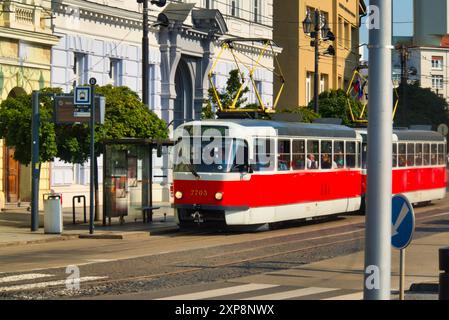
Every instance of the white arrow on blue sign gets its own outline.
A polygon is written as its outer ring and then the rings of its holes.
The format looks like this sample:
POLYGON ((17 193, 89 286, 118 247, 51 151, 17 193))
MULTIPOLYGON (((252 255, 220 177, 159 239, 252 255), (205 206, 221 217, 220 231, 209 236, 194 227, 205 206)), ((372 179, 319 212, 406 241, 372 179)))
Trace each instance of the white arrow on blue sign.
POLYGON ((415 228, 415 218, 414 211, 412 206, 406 197, 402 195, 395 195, 392 200, 392 237, 391 242, 393 247, 399 250, 406 249, 404 248, 408 247, 412 240, 415 228))

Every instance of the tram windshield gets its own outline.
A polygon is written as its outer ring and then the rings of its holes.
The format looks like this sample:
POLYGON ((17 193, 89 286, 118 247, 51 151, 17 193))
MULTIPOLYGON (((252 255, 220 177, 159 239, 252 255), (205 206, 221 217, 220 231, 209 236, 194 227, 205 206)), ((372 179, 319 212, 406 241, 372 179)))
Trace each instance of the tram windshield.
POLYGON ((246 172, 248 169, 248 144, 245 140, 227 137, 204 137, 200 138, 191 137, 179 139, 175 146, 174 172, 192 172, 195 176, 195 173, 231 173, 246 172))

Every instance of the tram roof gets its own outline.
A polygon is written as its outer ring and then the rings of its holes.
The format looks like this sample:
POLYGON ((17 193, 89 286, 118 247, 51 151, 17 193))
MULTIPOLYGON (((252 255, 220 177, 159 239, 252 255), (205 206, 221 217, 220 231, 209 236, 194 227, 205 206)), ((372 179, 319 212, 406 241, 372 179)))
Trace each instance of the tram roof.
POLYGON ((398 140, 403 141, 433 141, 444 142, 446 138, 439 133, 434 131, 412 130, 394 130, 394 134, 398 137, 398 140))
POLYGON ((326 137, 335 138, 357 138, 357 133, 354 129, 341 125, 310 123, 286 122, 264 120, 242 119, 228 119, 224 120, 209 120, 207 121, 220 123, 227 122, 246 127, 271 127, 277 130, 279 136, 295 136, 299 137, 308 136, 326 137))

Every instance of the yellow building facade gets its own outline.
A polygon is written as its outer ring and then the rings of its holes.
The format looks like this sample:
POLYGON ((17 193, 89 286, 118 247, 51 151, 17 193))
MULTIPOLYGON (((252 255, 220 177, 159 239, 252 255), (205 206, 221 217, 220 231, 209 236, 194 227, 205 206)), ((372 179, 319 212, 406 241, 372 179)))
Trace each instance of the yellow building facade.
MULTIPOLYGON (((285 81, 285 90, 279 102, 278 109, 285 109, 308 105, 313 98, 314 88, 315 58, 314 49, 311 45, 312 39, 304 33, 302 22, 306 16, 307 10, 310 10, 312 21, 314 18, 314 12, 317 7, 326 18, 329 27, 336 37, 334 42, 326 41, 321 43, 319 63, 320 83, 319 93, 330 89, 347 88, 351 79, 354 69, 358 66, 360 58, 359 51, 359 35, 360 19, 366 12, 366 7, 363 0, 286 0, 277 2, 274 8, 274 40, 283 50, 279 58, 285 81), (331 44, 336 50, 335 56, 322 55, 331 44)), ((275 92, 279 89, 281 84, 278 80, 275 84, 275 92)))
MULTIPOLYGON (((24 93, 30 93, 35 90, 50 86, 51 47, 57 44, 59 39, 53 35, 51 24, 51 1, 43 0, 5 0, 0 3, 0 102, 9 97, 24 93)), ((31 189, 31 171, 29 166, 21 165, 14 160, 14 150, 6 147, 6 142, 0 139, 0 210, 4 208, 6 203, 17 203, 30 201, 31 189)), ((46 163, 42 167, 40 187, 42 193, 50 190, 49 167, 46 163)))

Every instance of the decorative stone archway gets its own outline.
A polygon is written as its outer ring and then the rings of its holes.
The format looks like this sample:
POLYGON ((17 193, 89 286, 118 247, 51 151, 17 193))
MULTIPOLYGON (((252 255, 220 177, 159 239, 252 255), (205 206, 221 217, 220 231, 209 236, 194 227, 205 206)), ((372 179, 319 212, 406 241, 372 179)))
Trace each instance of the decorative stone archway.
POLYGON ((162 13, 166 16, 169 22, 169 26, 162 26, 159 35, 159 40, 161 56, 161 106, 162 118, 169 123, 173 123, 171 130, 186 120, 200 119, 203 102, 206 96, 209 85, 207 76, 212 64, 213 42, 221 35, 227 32, 227 28, 221 13, 217 10, 211 10, 205 9, 193 10, 194 4, 186 4, 170 3, 162 13), (184 114, 182 115, 179 104, 181 100, 187 98, 193 103, 188 107, 185 100, 183 108, 184 114), (188 79, 191 79, 192 95, 191 99, 185 95, 186 85, 190 86, 188 79), (188 17, 192 17, 192 22, 186 21, 188 17), (184 97, 177 97, 181 93, 184 97))

